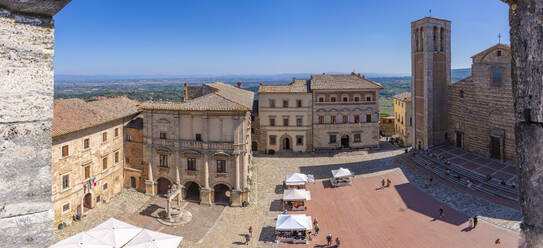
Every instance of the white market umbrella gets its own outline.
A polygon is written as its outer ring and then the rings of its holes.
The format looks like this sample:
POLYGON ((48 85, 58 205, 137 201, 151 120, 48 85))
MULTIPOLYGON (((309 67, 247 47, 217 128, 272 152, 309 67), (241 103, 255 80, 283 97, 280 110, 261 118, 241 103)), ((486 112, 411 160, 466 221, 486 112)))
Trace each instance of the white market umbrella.
POLYGON ((288 185, 302 185, 306 183, 307 183, 308 179, 307 175, 299 173, 292 173, 294 174, 287 175, 285 180, 285 184, 288 185))
POLYGON ((353 176, 350 170, 349 170, 345 168, 339 168, 341 169, 333 170, 332 169, 332 174, 334 178, 351 177, 353 176))
POLYGON ((170 235, 158 232, 152 231, 145 229, 141 232, 122 248, 177 248, 179 244, 183 238, 179 236, 170 235))
POLYGON ((118 248, 124 245, 133 238, 144 229, 118 220, 114 218, 111 218, 92 229, 86 232, 91 236, 92 236, 113 247, 118 248))
POLYGON ((57 243, 50 247, 51 248, 111 248, 114 246, 109 245, 98 239, 84 232, 82 232, 70 237, 63 240, 57 243))
POLYGON ((286 201, 301 200, 309 200, 311 199, 310 192, 306 190, 302 189, 289 189, 284 191, 282 199, 286 201))
POLYGON ((307 216, 304 214, 293 214, 289 215, 278 215, 275 229, 278 231, 307 231, 312 229, 312 225, 311 216, 307 216))

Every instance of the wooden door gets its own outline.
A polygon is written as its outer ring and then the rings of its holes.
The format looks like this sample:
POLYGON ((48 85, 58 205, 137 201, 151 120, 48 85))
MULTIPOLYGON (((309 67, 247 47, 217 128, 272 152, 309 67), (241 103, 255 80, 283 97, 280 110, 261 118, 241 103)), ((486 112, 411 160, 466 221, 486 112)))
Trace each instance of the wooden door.
POLYGON ((501 140, 499 137, 495 137, 491 136, 490 139, 490 157, 492 158, 501 160, 501 140))

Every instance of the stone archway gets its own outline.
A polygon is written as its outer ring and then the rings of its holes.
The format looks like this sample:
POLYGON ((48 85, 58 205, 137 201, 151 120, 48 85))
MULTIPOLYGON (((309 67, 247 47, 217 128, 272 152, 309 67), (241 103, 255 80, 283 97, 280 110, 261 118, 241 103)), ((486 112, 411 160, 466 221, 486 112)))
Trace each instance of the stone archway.
POLYGON ((258 151, 258 143, 255 141, 253 141, 252 144, 252 151, 258 151))
POLYGON ((85 213, 88 209, 92 209, 92 195, 91 193, 88 193, 84 196, 83 201, 84 211, 85 213))
POLYGON ((341 144, 342 148, 348 148, 350 147, 349 140, 349 136, 347 135, 343 135, 341 138, 341 144))
POLYGON ((132 176, 131 178, 130 176, 130 187, 132 188, 136 188, 137 186, 136 182, 136 178, 132 176))
POLYGON ((188 201, 200 202, 200 187, 197 183, 193 182, 186 182, 184 186, 184 199, 188 201))
POLYGON ((157 180, 157 194, 159 195, 163 195, 167 194, 170 188, 171 188, 171 184, 170 180, 162 177, 157 180))
POLYGON ((292 149, 292 139, 288 134, 287 136, 286 134, 282 136, 280 140, 281 144, 281 151, 291 151, 292 149))
POLYGON ((213 187, 214 193, 213 192, 214 198, 214 203, 218 205, 229 205, 230 203, 230 187, 226 186, 228 185, 223 184, 219 183, 221 184, 218 184, 213 187))

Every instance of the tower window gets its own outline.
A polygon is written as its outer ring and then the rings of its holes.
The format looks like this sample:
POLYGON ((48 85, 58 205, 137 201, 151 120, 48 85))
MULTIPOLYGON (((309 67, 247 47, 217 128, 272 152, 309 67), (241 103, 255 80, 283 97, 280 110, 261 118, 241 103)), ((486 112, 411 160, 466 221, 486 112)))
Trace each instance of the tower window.
POLYGON ((460 98, 464 98, 464 91, 462 90, 461 89, 459 93, 460 97, 460 98))
POLYGON ((501 87, 502 83, 502 77, 503 69, 501 68, 494 68, 492 71, 492 76, 491 74, 492 80, 492 86, 497 87, 501 87))

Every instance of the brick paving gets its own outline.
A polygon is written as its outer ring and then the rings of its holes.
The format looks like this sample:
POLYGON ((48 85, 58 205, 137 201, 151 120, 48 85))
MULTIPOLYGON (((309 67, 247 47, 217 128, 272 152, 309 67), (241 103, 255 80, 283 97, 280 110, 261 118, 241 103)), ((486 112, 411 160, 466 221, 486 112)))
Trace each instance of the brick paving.
POLYGON ((359 178, 354 179, 352 186, 331 188, 328 180, 309 184, 308 188, 311 192, 313 198, 307 203, 308 210, 302 213, 318 218, 320 233, 307 245, 296 245, 283 243, 278 247, 323 247, 326 243, 326 235, 331 232, 334 238, 339 237, 342 247, 403 247, 407 248, 454 247, 516 247, 519 242, 519 234, 482 222, 474 229, 468 228, 467 216, 451 208, 444 206, 444 218, 439 218, 439 212, 440 202, 425 194, 411 184, 396 170, 383 175, 359 178), (391 187, 382 189, 380 183, 383 178, 389 178, 392 182, 391 187), (501 245, 495 245, 494 241, 499 237, 501 241, 501 245))
MULTIPOLYGON (((424 182, 429 175, 415 166, 398 162, 398 155, 403 154, 403 149, 395 149, 385 142, 380 150, 335 152, 314 154, 305 153, 275 156, 256 156, 253 161, 253 177, 251 181, 250 204, 245 208, 233 208, 227 207, 216 210, 219 214, 206 221, 206 234, 201 231, 196 234, 184 233, 185 240, 181 243, 180 247, 236 247, 240 246, 251 247, 276 247, 274 240, 274 229, 276 218, 280 212, 281 186, 285 176, 290 173, 300 172, 314 175, 316 179, 323 179, 331 176, 330 169, 345 167, 356 173, 358 177, 367 177, 389 173, 393 170, 404 178, 414 187, 447 206, 468 216, 479 215, 481 222, 486 222, 513 230, 518 231, 521 215, 519 211, 496 203, 450 186, 437 180, 430 188, 423 188, 424 182), (246 233, 249 226, 253 227, 253 238, 248 246, 241 244, 244 240, 242 235, 246 233)), ((61 237, 69 237, 68 232, 73 234, 93 227, 111 216, 130 222, 130 218, 137 218, 133 214, 140 210, 150 198, 140 193, 127 191, 123 193, 98 210, 102 214, 92 215, 86 219, 86 224, 76 228, 76 224, 56 234, 57 240, 61 237)), ((193 221, 200 218, 193 214, 193 221)), ((385 238, 394 239, 393 235, 385 238)), ((196 204, 195 207, 204 207, 196 204)), ((185 227, 176 227, 181 230, 185 227)))

